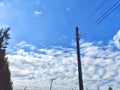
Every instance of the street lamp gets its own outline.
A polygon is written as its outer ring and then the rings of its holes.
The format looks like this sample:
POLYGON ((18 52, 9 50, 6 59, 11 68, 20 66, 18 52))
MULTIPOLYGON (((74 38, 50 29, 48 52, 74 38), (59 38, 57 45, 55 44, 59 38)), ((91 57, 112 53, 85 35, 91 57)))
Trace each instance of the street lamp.
POLYGON ((53 81, 57 79, 58 78, 52 78, 51 81, 50 90, 52 90, 52 85, 53 81))

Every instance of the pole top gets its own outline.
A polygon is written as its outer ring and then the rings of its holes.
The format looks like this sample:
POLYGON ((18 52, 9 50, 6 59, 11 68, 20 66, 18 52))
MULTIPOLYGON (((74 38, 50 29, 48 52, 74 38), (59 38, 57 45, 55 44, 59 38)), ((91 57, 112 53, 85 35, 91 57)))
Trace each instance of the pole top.
POLYGON ((58 78, 53 78, 51 79, 52 81, 57 79, 58 78))
POLYGON ((76 26, 76 30, 78 30, 78 26, 76 26))
POLYGON ((76 35, 78 35, 78 26, 76 26, 76 35))

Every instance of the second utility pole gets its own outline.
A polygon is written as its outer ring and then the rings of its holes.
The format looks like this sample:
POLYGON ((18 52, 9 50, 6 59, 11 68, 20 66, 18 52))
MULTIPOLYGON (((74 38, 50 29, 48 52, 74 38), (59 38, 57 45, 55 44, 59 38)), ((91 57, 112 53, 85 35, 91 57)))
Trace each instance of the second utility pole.
POLYGON ((82 67, 81 63, 80 50, 79 37, 78 27, 76 27, 76 39, 77 49, 77 53, 78 67, 78 71, 79 85, 79 90, 83 90, 83 86, 82 73, 82 67))

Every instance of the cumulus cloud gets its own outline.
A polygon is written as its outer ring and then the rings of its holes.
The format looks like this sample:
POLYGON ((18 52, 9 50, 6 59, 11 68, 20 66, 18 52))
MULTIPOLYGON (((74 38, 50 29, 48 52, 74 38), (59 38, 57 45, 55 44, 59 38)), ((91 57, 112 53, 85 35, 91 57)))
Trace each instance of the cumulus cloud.
MULTIPOLYGON (((75 48, 71 48, 57 47, 59 46, 48 48, 38 48, 33 45, 30 44, 30 45, 24 41, 23 41, 17 45, 15 50, 13 47, 13 50, 16 53, 13 53, 8 55, 12 77, 13 82, 15 82, 15 85, 18 84, 17 81, 18 80, 22 82, 26 82, 25 86, 26 85, 27 87, 27 85, 32 86, 35 81, 36 83, 36 85, 41 86, 37 88, 41 88, 45 86, 45 88, 49 88, 50 87, 46 87, 50 85, 50 79, 58 77, 57 78, 54 83, 55 84, 55 88, 63 88, 66 90, 65 87, 69 87, 68 90, 74 87, 78 87, 78 80, 77 65, 76 50, 75 48), (35 51, 31 49, 29 51, 23 48, 28 47, 32 48, 30 47, 33 46, 34 46, 35 51), (31 81, 31 85, 30 84, 31 81)), ((88 42, 82 41, 81 46, 81 58, 82 62, 83 76, 84 85, 92 89, 89 90, 95 90, 96 88, 93 89, 92 86, 99 86, 104 89, 100 89, 103 90, 104 90, 110 85, 117 87, 120 83, 120 61, 119 63, 120 58, 120 54, 119 50, 113 50, 108 47, 110 45, 109 44, 106 46, 100 46, 99 43, 97 44, 93 42, 88 42)), ((118 88, 115 89, 118 90, 118 88)))
POLYGON ((29 44, 25 41, 22 41, 16 45, 19 46, 17 47, 24 48, 26 47, 32 50, 36 49, 35 48, 35 46, 31 44, 29 44))
MULTIPOLYGON (((16 83, 16 79, 21 80, 35 80, 44 81, 46 82, 52 78, 56 77, 58 78, 58 82, 63 82, 64 79, 66 82, 69 77, 70 80, 67 82, 70 83, 72 81, 74 81, 74 78, 71 79, 70 78, 74 76, 73 75, 77 76, 78 75, 74 74, 75 71, 73 70, 76 70, 76 64, 73 64, 77 61, 71 61, 74 59, 68 56, 72 56, 75 57, 72 49, 70 49, 72 50, 66 48, 65 50, 58 50, 59 48, 57 49, 53 48, 51 49, 38 49, 39 52, 38 53, 31 51, 30 52, 26 51, 23 49, 18 49, 16 50, 16 54, 10 55, 8 55, 10 64, 10 69, 12 73, 12 78, 16 83), (69 50, 72 52, 70 53, 65 53, 69 51, 69 50)), ((64 49, 63 47, 62 49, 64 49)))
POLYGON ((120 49, 120 29, 115 36, 113 38, 114 43, 116 46, 116 47, 120 49))
POLYGON ((44 12, 40 11, 34 11, 34 14, 38 16, 42 14, 44 12))

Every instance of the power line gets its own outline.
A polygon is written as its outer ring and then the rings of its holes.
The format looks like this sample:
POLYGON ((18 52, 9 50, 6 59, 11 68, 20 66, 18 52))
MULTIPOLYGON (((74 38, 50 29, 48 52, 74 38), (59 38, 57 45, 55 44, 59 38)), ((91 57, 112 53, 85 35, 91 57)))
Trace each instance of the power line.
POLYGON ((111 8, 109 9, 100 18, 97 19, 97 21, 92 26, 88 28, 88 30, 86 30, 86 32, 81 35, 81 37, 85 36, 89 32, 96 27, 96 25, 97 25, 102 22, 108 16, 120 5, 117 5, 119 3, 119 1, 116 2, 111 8), (116 5, 118 6, 116 7, 116 5), (112 10, 111 12, 110 10, 112 10), (114 8, 115 7, 115 8, 114 8), (110 11, 110 12, 109 12, 110 11), (107 15, 106 15, 107 14, 107 15))
POLYGON ((85 25, 87 21, 88 23, 88 18, 90 21, 90 18, 94 16, 95 13, 99 11, 102 6, 104 5, 107 0, 103 0, 97 8, 90 14, 80 27, 81 28, 83 28, 85 25))
POLYGON ((109 9, 99 18, 98 18, 94 24, 85 31, 87 32, 84 32, 81 36, 81 38, 85 37, 88 33, 94 29, 94 28, 104 20, 116 9, 117 9, 120 4, 118 4, 120 1, 120 0, 118 1, 109 9))

